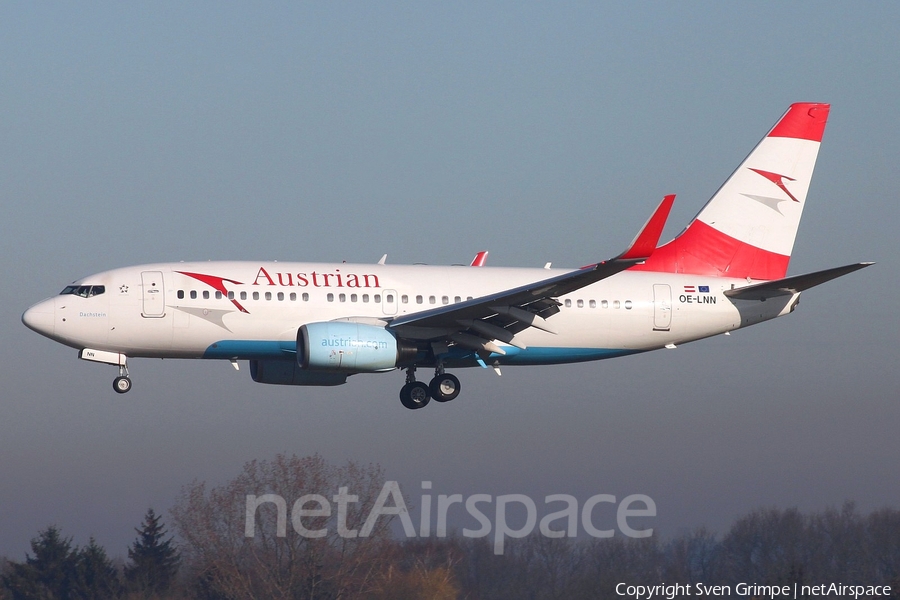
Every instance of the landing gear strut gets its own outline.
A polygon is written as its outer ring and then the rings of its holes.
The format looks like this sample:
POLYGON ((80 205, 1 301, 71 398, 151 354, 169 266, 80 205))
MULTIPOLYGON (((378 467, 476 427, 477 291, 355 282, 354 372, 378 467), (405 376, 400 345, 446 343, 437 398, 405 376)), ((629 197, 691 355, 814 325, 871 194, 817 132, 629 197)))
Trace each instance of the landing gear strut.
POLYGON ((126 393, 131 390, 132 384, 126 364, 119 364, 119 376, 114 379, 113 383, 113 387, 116 392, 122 394, 126 393))
POLYGON ((400 391, 400 400, 404 407, 411 409, 418 409, 427 405, 431 398, 438 402, 447 402, 456 398, 462 389, 459 379, 453 375, 444 372, 443 365, 439 364, 436 368, 434 377, 429 384, 415 380, 415 374, 416 368, 413 366, 406 369, 406 383, 400 391))

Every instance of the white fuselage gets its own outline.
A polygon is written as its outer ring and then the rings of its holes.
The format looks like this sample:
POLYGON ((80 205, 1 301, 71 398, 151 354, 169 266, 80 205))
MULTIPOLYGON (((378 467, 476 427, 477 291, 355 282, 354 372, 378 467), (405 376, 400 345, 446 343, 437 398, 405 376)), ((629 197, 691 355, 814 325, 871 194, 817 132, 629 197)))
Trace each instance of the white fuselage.
MULTIPOLYGON (((103 292, 85 297, 72 293, 52 297, 28 310, 26 316, 44 335, 69 346, 119 353, 130 357, 294 360, 298 327, 304 324, 342 319, 388 321, 392 318, 484 296, 567 272, 547 269, 414 265, 254 262, 152 263, 103 272, 75 282, 75 286, 103 286, 103 292)), ((547 320, 558 333, 529 328, 516 336, 525 349, 501 344, 507 354, 495 356, 497 364, 549 364, 592 360, 661 348, 711 336, 786 314, 795 306, 796 293, 766 302, 731 300, 722 291, 748 285, 747 280, 651 272, 626 271, 559 298, 561 311, 547 320)), ((458 366, 475 366, 475 360, 458 366)))

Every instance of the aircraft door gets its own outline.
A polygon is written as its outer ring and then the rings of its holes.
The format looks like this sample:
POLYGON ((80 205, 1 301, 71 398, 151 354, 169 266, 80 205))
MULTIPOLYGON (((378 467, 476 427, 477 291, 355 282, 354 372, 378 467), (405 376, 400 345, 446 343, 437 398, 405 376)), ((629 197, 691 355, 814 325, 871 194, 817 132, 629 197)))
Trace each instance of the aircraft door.
POLYGON ((142 285, 142 316, 146 318, 161 318, 165 316, 165 297, 163 277, 162 272, 156 271, 145 271, 141 273, 142 285))
POLYGON ((666 284, 653 284, 653 291, 654 300, 653 331, 669 331, 671 325, 672 315, 672 300, 671 287, 666 284))
POLYGON ((396 315, 398 308, 397 290, 383 290, 382 295, 382 301, 383 313, 386 315, 396 315))

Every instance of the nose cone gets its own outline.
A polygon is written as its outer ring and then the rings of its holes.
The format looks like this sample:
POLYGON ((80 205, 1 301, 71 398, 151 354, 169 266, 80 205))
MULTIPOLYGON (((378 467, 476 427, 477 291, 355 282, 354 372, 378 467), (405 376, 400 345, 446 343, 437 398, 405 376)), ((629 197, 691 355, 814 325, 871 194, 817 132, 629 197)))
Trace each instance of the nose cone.
POLYGON ((53 300, 46 300, 33 306, 24 312, 22 316, 22 321, 27 327, 40 334, 47 336, 53 336, 55 321, 53 300))

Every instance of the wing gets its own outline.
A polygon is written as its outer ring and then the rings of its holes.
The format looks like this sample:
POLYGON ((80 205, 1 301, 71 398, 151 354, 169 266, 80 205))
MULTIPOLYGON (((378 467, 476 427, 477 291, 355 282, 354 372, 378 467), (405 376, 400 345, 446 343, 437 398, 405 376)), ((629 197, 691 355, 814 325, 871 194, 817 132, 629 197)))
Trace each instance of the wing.
POLYGON ((627 250, 612 259, 587 266, 568 273, 463 302, 395 318, 387 327, 404 338, 439 341, 445 340, 476 351, 505 353, 493 342, 497 341, 524 348, 514 335, 530 327, 556 333, 547 320, 559 311, 558 297, 569 293, 616 274, 648 258, 656 247, 673 203, 674 194, 664 198, 627 250))

